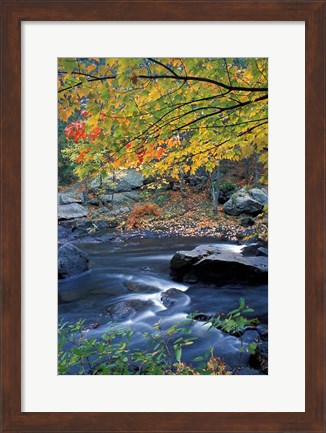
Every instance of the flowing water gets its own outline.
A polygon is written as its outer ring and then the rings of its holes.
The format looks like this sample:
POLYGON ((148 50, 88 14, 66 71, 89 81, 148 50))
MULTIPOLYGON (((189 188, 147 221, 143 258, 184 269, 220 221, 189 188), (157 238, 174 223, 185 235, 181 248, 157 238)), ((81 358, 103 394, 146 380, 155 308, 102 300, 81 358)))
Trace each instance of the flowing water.
MULTIPOLYGON (((113 326, 107 311, 111 305, 124 301, 139 301, 137 309, 130 317, 119 317, 119 322, 122 326, 126 325, 133 330, 132 345, 139 347, 145 347, 143 331, 153 331, 153 326, 159 319, 163 330, 176 323, 188 320, 186 315, 195 311, 208 315, 216 314, 217 312, 226 313, 237 307, 240 297, 245 298, 246 304, 255 310, 251 317, 258 317, 261 323, 267 323, 268 306, 267 299, 267 285, 231 284, 222 285, 202 283, 190 284, 179 283, 170 279, 170 259, 177 250, 190 250, 201 244, 217 245, 216 240, 201 238, 174 238, 135 239, 124 242, 92 243, 79 243, 78 247, 88 253, 90 260, 90 271, 79 276, 59 281, 59 320, 74 322, 84 318, 88 337, 100 336, 113 326), (163 292, 174 287, 183 292, 174 304, 164 306, 161 299, 163 292)), ((195 357, 201 355, 211 347, 214 347, 214 353, 222 358, 232 367, 236 366, 239 360, 240 339, 213 328, 208 330, 209 326, 200 322, 191 322, 192 332, 197 338, 194 344, 183 349, 182 361, 189 362, 195 357)), ((228 249, 239 252, 242 246, 222 243, 218 243, 219 249, 228 249)), ((249 354, 244 353, 241 360, 243 367, 248 364, 249 354)))

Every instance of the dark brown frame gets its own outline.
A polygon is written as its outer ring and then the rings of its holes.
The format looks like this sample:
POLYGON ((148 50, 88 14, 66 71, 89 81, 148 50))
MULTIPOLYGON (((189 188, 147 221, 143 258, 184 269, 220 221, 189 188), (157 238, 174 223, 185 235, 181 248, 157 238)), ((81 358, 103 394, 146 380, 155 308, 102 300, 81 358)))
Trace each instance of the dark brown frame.
POLYGON ((325 120, 325 1, 293 0, 228 1, 210 0, 179 1, 173 0, 112 0, 90 1, 80 0, 2 0, 1 117, 1 186, 1 237, 2 297, 1 332, 2 432, 150 432, 249 432, 253 431, 280 432, 300 431, 309 432, 325 432, 325 306, 324 299, 325 219, 325 120), (21 412, 21 345, 21 261, 21 126, 21 83, 21 21, 40 21, 213 21, 304 21, 306 25, 306 211, 306 387, 306 411, 302 413, 83 413, 41 413, 21 412))

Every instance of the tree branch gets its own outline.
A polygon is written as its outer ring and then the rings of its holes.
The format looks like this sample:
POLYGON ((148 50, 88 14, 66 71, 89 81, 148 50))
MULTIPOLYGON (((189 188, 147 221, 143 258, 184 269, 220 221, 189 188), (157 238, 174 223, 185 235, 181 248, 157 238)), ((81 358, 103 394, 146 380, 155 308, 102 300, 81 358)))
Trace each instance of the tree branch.
POLYGON ((138 78, 147 79, 173 79, 178 80, 189 81, 206 82, 226 89, 232 91, 237 91, 258 92, 267 92, 269 87, 240 87, 227 85, 218 81, 203 77, 188 76, 168 75, 139 75, 138 78))
POLYGON ((178 77, 178 75, 170 68, 166 65, 157 60, 152 58, 148 58, 148 60, 152 61, 152 62, 157 64, 161 66, 170 72, 176 77, 178 77))

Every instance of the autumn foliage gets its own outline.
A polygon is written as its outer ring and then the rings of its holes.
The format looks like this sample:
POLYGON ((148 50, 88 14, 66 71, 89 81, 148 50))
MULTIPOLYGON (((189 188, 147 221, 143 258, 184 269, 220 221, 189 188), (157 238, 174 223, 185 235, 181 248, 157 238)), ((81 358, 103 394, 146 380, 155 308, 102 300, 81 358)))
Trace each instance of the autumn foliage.
POLYGON ((155 204, 146 203, 146 204, 136 206, 132 211, 129 216, 126 222, 126 228, 129 229, 136 229, 140 228, 143 224, 142 217, 149 215, 158 216, 159 216, 161 212, 159 207, 155 204))
MULTIPOLYGON (((256 155, 258 161, 267 171, 268 99, 268 58, 168 58, 164 59, 156 58, 60 58, 58 70, 58 90, 59 118, 66 123, 65 134, 68 139, 65 154, 74 165, 75 174, 82 180, 98 176, 104 177, 117 170, 138 168, 146 176, 168 176, 176 180, 196 173, 200 167, 212 174, 221 160, 239 161, 256 155)), ((267 182, 266 175, 260 182, 267 182)))
MULTIPOLYGON (((90 133, 87 133, 86 130, 85 126, 86 126, 85 122, 79 120, 77 121, 72 123, 66 126, 65 130, 65 134, 67 138, 71 138, 76 143, 80 142, 78 141, 81 140, 91 139, 90 140, 97 138, 103 132, 102 128, 101 128, 97 126, 90 131, 90 133)), ((84 116, 84 112, 80 113, 84 116)))

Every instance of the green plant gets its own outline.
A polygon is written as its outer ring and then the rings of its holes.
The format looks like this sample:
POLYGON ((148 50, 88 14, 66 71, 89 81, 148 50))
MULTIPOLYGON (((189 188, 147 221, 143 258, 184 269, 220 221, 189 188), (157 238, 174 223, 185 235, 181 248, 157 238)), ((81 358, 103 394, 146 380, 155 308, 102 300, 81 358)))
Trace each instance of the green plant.
POLYGON ((160 206, 163 206, 169 202, 170 198, 168 194, 165 194, 163 193, 154 198, 154 202, 160 206))
POLYGON ((60 323, 59 327, 58 350, 58 374, 128 374, 129 374, 128 362, 129 358, 129 350, 126 343, 130 340, 133 332, 128 329, 120 329, 114 328, 102 336, 99 340, 95 338, 88 339, 86 336, 86 329, 84 326, 85 320, 80 320, 75 324, 60 323))
POLYGON ((153 331, 143 333, 144 338, 151 346, 153 350, 148 350, 131 347, 130 342, 133 333, 130 329, 113 327, 98 339, 94 338, 88 338, 84 320, 80 320, 74 324, 65 323, 61 322, 59 326, 58 361, 58 374, 63 375, 67 374, 92 375, 196 375, 202 375, 230 374, 225 363, 219 358, 215 356, 211 347, 203 356, 194 358, 193 362, 202 362, 196 369, 190 364, 182 362, 183 348, 194 343, 197 338, 191 335, 191 320, 175 324, 164 331, 161 327, 161 323, 157 322, 154 326, 153 331))
POLYGON ((160 356, 165 356, 165 361, 167 365, 171 370, 175 363, 175 361, 180 364, 181 360, 183 347, 193 344, 197 337, 192 336, 190 337, 185 337, 191 334, 190 323, 189 321, 181 322, 174 325, 169 328, 165 331, 162 331, 160 321, 154 325, 154 329, 158 332, 145 334, 155 345, 154 350, 160 349, 160 356), (177 333, 177 339, 174 338, 177 333))
POLYGON ((235 309, 223 316, 219 315, 211 318, 206 322, 211 324, 210 328, 213 327, 220 329, 225 332, 234 334, 241 333, 245 327, 251 324, 256 323, 257 319, 250 319, 246 318, 243 314, 251 313, 255 311, 254 310, 245 305, 245 299, 240 297, 239 302, 239 307, 235 309))
MULTIPOLYGON (((242 337, 246 326, 251 325, 256 325, 260 322, 256 318, 252 319, 248 319, 245 315, 255 311, 247 306, 246 307, 245 299, 241 297, 239 300, 239 306, 235 309, 224 315, 221 314, 216 317, 212 317, 205 321, 204 324, 210 324, 209 330, 213 327, 219 329, 223 332, 238 336, 240 341, 239 356, 238 365, 236 369, 238 369, 241 362, 242 354, 245 351, 253 355, 256 353, 257 347, 257 343, 255 342, 245 345, 242 337)), ((193 313, 189 317, 193 318, 199 313, 193 313)))
POLYGON ((237 185, 233 182, 229 180, 225 180, 220 183, 220 187, 219 187, 221 192, 223 193, 227 193, 233 191, 237 188, 237 185))

